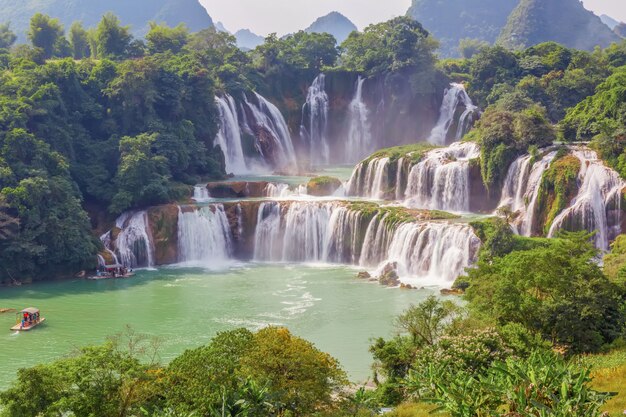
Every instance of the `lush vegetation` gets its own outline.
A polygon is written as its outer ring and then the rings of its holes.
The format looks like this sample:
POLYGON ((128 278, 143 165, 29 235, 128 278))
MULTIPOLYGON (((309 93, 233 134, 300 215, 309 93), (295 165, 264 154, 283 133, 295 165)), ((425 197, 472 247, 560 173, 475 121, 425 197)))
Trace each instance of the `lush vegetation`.
POLYGON ((307 192, 309 195, 320 196, 328 196, 332 195, 342 186, 342 182, 338 179, 334 177, 326 176, 319 176, 311 179, 307 184, 307 192))
POLYGON ((415 163, 419 162, 427 151, 437 148, 435 146, 427 143, 418 143, 414 144, 383 149, 376 151, 365 160, 364 163, 370 163, 373 159, 389 158, 391 163, 395 163, 402 158, 408 158, 411 163, 415 163))

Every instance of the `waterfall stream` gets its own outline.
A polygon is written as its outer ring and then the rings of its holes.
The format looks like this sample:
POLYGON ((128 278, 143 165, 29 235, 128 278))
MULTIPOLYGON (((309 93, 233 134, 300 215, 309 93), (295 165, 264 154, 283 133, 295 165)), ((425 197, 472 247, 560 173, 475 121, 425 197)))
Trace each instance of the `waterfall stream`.
POLYGON ((248 170, 243 152, 241 136, 236 104, 234 99, 228 94, 223 97, 216 97, 216 101, 220 115, 220 127, 216 139, 216 144, 220 146, 224 154, 227 173, 240 174, 246 173, 248 170))
POLYGON ((151 267, 155 266, 153 245, 149 233, 149 224, 147 212, 141 211, 134 213, 126 213, 121 215, 116 222, 116 227, 120 230, 115 240, 115 252, 117 256, 118 262, 127 267, 135 268, 140 267, 151 267))
POLYGON ((405 194, 407 206, 418 208, 436 210, 444 210, 458 212, 469 212, 470 196, 470 182, 469 173, 471 160, 480 157, 480 152, 478 146, 472 142, 455 143, 448 147, 429 151, 422 160, 412 167, 408 177, 408 182, 405 194))
POLYGON ((223 205, 213 205, 209 207, 193 208, 185 210, 179 207, 178 224, 178 256, 180 262, 188 264, 198 264, 205 266, 223 265, 232 257, 232 237, 230 227, 223 205))
POLYGON ((552 151, 543 156, 540 160, 531 164, 533 158, 529 155, 522 156, 514 161, 509 170, 503 186, 502 195, 498 207, 508 207, 512 212, 517 214, 513 224, 519 234, 525 236, 531 236, 533 233, 533 224, 536 204, 540 188, 541 181, 545 172, 550 166, 556 155, 556 151, 552 151))
POLYGON ((365 79, 359 76, 354 97, 349 106, 349 127, 346 145, 344 162, 349 163, 354 163, 368 156, 373 150, 372 135, 369 117, 369 111, 366 104, 363 99, 363 86, 365 79))
POLYGON ((300 129, 301 137, 308 141, 310 151, 309 155, 311 164, 318 165, 328 165, 330 157, 330 152, 327 135, 328 135, 328 122, 329 100, 328 96, 325 91, 325 75, 322 73, 317 76, 308 90, 307 98, 302 110, 302 120, 300 129))
POLYGON ((466 108, 459 119, 455 139, 460 140, 468 130, 471 121, 474 114, 478 109, 473 103, 462 84, 452 83, 448 89, 446 89, 440 110, 439 118, 428 139, 429 142, 436 145, 445 145, 447 140, 449 130, 452 127, 457 110, 461 104, 466 108))
POLYGON ((560 229, 596 231, 595 241, 598 248, 604 251, 609 251, 609 241, 621 232, 621 192, 626 185, 617 172, 605 166, 594 151, 587 149, 577 149, 572 153, 582 162, 578 177, 581 184, 577 195, 568 208, 561 212, 554 220, 549 231, 549 237, 554 237, 560 229))

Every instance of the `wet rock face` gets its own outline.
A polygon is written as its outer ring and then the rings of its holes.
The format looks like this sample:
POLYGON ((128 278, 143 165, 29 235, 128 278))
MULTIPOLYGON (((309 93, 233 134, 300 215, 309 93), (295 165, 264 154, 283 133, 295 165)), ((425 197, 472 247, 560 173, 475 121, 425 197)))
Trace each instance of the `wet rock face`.
POLYGON ((395 262, 389 262, 383 267, 379 276, 378 277, 378 281, 381 285, 390 286, 396 286, 400 285, 400 280, 397 272, 398 264, 395 262))
POLYGON ((480 164, 478 163, 472 163, 469 174, 470 198, 469 200, 471 212, 488 213, 494 211, 497 207, 501 191, 500 187, 498 187, 491 193, 487 190, 482 179, 480 164))
POLYGON ((178 220, 179 208, 175 205, 152 207, 148 212, 148 216, 154 249, 155 261, 155 265, 166 265, 178 262, 178 220))
POLYGON ((278 157, 279 153, 278 148, 278 141, 270 131, 264 126, 259 125, 255 125, 252 129, 258 145, 262 154, 265 158, 265 161, 269 163, 274 166, 278 166, 280 162, 278 157))
POLYGON ((227 216, 232 234, 234 255, 235 259, 248 260, 253 259, 254 251, 254 247, 255 233, 257 225, 259 207, 261 203, 257 201, 244 201, 240 202, 223 204, 227 216))
POLYGON ((213 182, 207 184, 207 189, 211 197, 216 198, 257 198, 266 196, 266 189, 269 183, 265 181, 260 181, 258 182, 213 182))

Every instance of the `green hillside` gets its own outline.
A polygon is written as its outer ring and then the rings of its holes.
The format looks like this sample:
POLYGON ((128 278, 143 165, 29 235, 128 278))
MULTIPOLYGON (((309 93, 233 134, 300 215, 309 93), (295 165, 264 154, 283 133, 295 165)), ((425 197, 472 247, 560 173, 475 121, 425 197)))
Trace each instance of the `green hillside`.
POLYGON ((142 37, 147 31, 149 21, 165 22, 169 25, 174 26, 183 22, 194 32, 213 25, 212 19, 198 0, 109 0, 105 1, 97 0, 0 0, 0 22, 11 22, 11 28, 18 36, 18 41, 25 41, 30 18, 36 13, 40 12, 60 19, 67 29, 73 21, 81 20, 85 26, 95 26, 105 12, 112 12, 117 15, 124 24, 130 25, 134 34, 142 37))
POLYGON ((554 41, 569 47, 586 50, 591 50, 598 45, 605 47, 614 42, 619 42, 620 38, 605 25, 598 16, 587 10, 583 6, 578 0, 522 0, 515 10, 511 14, 499 38, 499 42, 508 48, 517 49, 528 47, 547 41, 554 41))

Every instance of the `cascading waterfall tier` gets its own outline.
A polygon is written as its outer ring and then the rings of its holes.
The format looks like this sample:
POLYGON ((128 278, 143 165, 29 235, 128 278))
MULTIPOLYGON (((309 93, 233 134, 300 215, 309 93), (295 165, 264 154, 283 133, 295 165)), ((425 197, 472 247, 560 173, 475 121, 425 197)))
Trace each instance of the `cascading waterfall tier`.
POLYGON ((470 166, 471 160, 480 157, 479 147, 473 142, 453 143, 450 147, 431 150, 415 165, 410 170, 405 194, 406 204, 410 207, 434 210, 444 210, 458 212, 468 212, 470 207, 470 166))
POLYGON ((541 183, 545 171, 549 168, 557 153, 556 151, 546 152, 540 160, 533 162, 534 158, 530 155, 526 155, 518 158, 513 162, 509 169, 502 191, 502 195, 498 207, 507 207, 516 215, 513 224, 518 234, 525 236, 530 236, 534 233, 533 229, 535 210, 541 183))
POLYGON ((460 105, 464 105, 464 111, 459 118, 457 126, 457 130, 454 136, 454 140, 460 140, 470 128, 473 121, 478 110, 467 93, 463 84, 456 83, 452 83, 448 89, 446 89, 440 110, 439 118, 428 139, 429 142, 435 145, 445 145, 447 141, 450 128, 454 125, 455 116, 460 105))
POLYGON ((284 183, 269 183, 265 188, 265 196, 271 198, 285 198, 303 196, 307 196, 307 186, 302 184, 292 188, 288 184, 284 183))
POLYGON ((433 285, 448 284, 458 276, 475 261, 480 242, 469 225, 460 223, 418 221, 396 224, 389 222, 384 214, 380 213, 368 216, 340 202, 291 202, 284 204, 277 202, 265 202, 259 207, 255 237, 254 260, 269 262, 312 262, 352 264, 372 268, 391 262, 397 263, 399 276, 426 279, 433 285))
POLYGON ((355 94, 349 106, 349 127, 346 145, 344 163, 354 163, 364 158, 372 152, 373 144, 371 128, 369 117, 370 113, 366 104, 363 99, 363 86, 365 79, 359 76, 356 86, 355 94))
POLYGON ((459 223, 435 222, 421 222, 403 223, 391 230, 384 216, 375 216, 368 226, 359 265, 366 267, 371 267, 393 263, 397 264, 399 276, 416 278, 421 282, 426 282, 432 284, 450 284, 468 268, 475 263, 481 243, 470 225, 459 223))
POLYGON ((192 207, 179 208, 178 223, 178 256, 180 262, 188 264, 199 264, 205 266, 221 265, 231 259, 233 253, 232 236, 229 223, 223 205, 218 204, 200 208, 192 207))
POLYGON ((107 232, 101 239, 106 249, 113 254, 116 261, 126 267, 132 268, 143 267, 154 267, 154 250, 152 241, 150 237, 149 224, 147 212, 141 211, 133 213, 128 212, 121 215, 116 221, 117 236, 113 239, 112 231, 107 232))
POLYGON ((218 107, 220 116, 220 128, 215 140, 216 144, 219 145, 225 157, 226 170, 228 173, 241 174, 248 172, 243 150, 242 145, 241 133, 235 100, 228 94, 223 97, 216 97, 216 103, 218 107))
POLYGON ((196 202, 200 203, 207 202, 211 200, 208 190, 206 186, 199 185, 194 187, 194 193, 192 199, 196 202))
POLYGON ((309 89, 306 100, 302 112, 302 120, 300 130, 301 137, 309 143, 309 153, 311 165, 327 165, 330 160, 330 150, 327 137, 328 133, 328 122, 329 100, 328 96, 325 90, 325 76, 322 72, 315 79, 309 89))
POLYGON ((385 157, 383 158, 376 158, 366 161, 360 163, 355 169, 345 188, 347 196, 360 196, 368 198, 380 200, 386 198, 389 185, 389 168, 391 164, 390 158, 385 157))
POLYGON ((582 162, 578 177, 580 187, 577 195, 568 208, 561 212, 554 220, 549 231, 549 237, 554 237, 561 229, 574 231, 581 230, 596 231, 595 243, 598 248, 604 251, 609 251, 609 242, 621 232, 621 192, 626 187, 626 183, 620 178, 617 172, 605 166, 594 151, 587 149, 574 149, 573 154, 582 162))

